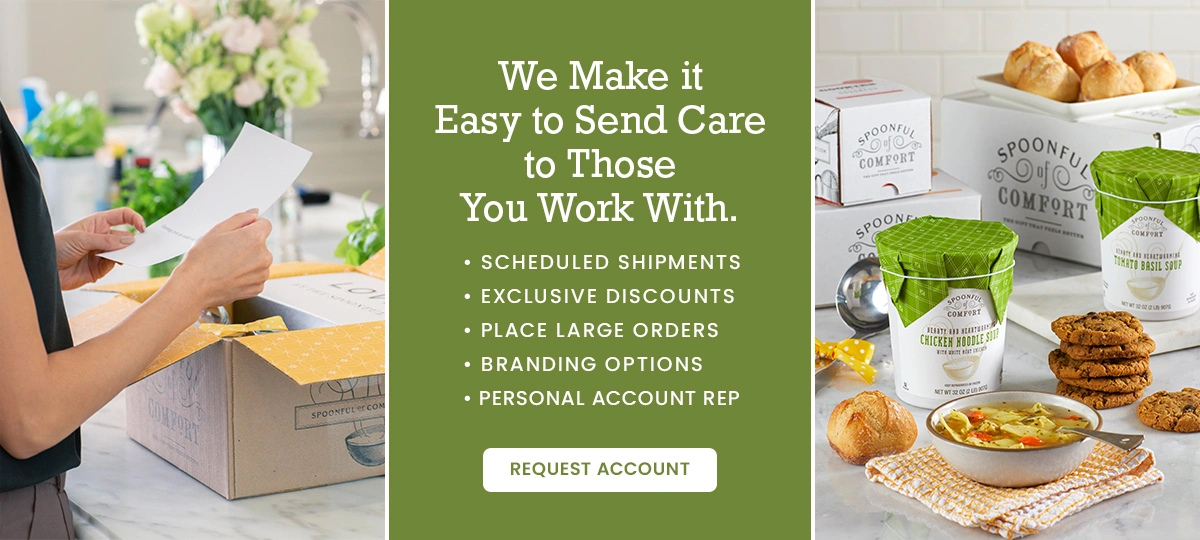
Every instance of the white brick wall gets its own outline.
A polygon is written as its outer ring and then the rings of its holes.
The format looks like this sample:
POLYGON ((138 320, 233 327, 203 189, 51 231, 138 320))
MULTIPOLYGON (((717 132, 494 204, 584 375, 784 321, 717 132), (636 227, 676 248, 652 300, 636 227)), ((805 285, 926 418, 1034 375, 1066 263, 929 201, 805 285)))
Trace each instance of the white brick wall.
POLYGON ((1036 40, 1052 47, 1065 35, 1087 30, 1097 30, 1120 60, 1143 49, 1167 53, 1182 78, 1200 76, 1200 0, 816 0, 816 84, 821 84, 867 76, 891 79, 934 96, 935 164, 939 163, 940 96, 972 89, 971 77, 1001 71, 1008 52, 1026 40, 1036 40))

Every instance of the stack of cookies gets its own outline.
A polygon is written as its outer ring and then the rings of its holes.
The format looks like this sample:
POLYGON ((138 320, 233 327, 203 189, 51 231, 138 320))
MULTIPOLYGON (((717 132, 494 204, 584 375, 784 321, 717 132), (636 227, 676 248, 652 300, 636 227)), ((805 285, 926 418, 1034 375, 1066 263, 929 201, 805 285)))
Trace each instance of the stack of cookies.
POLYGON ((1059 348, 1049 354, 1049 366, 1059 380, 1057 394, 1077 400, 1097 409, 1104 409, 1128 405, 1141 398, 1144 389, 1152 383, 1152 375, 1149 369, 1149 355, 1155 350, 1155 343, 1143 330, 1141 322, 1128 312, 1093 312, 1083 316, 1076 315, 1060 317, 1052 323, 1052 331, 1062 340, 1059 348))

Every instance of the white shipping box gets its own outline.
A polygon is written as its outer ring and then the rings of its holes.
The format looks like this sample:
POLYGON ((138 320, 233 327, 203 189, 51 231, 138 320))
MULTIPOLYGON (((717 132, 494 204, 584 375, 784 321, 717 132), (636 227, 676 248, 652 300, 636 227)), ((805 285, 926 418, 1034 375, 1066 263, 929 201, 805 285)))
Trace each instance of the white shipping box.
POLYGON ((866 205, 842 208, 817 200, 814 208, 816 261, 814 302, 817 308, 835 304, 837 285, 845 271, 858 260, 876 256, 875 237, 879 232, 893 225, 924 216, 934 216, 964 219, 980 219, 981 195, 945 172, 935 171, 932 181, 932 191, 927 194, 866 205))
POLYGON ((890 81, 875 79, 861 79, 816 87, 813 109, 814 149, 814 196, 831 203, 844 206, 862 204, 929 192, 932 164, 930 96, 890 81))
POLYGON ((945 97, 942 103, 942 168, 983 194, 983 219, 1003 222, 1020 236, 1019 248, 1094 266, 1100 266, 1100 232, 1094 204, 1095 196, 1089 165, 1100 152, 1150 146, 1196 153, 1200 147, 1200 116, 1192 116, 1197 109, 1185 109, 1181 106, 1156 108, 1073 122, 1037 112, 974 91, 945 97))
POLYGON ((293 314, 297 317, 310 317, 315 320, 285 321, 289 328, 300 327, 334 326, 384 320, 386 313, 386 282, 372 276, 354 272, 318 274, 268 280, 265 284, 263 292, 256 297, 242 302, 243 309, 253 310, 249 316, 255 319, 268 317, 278 312, 293 314))

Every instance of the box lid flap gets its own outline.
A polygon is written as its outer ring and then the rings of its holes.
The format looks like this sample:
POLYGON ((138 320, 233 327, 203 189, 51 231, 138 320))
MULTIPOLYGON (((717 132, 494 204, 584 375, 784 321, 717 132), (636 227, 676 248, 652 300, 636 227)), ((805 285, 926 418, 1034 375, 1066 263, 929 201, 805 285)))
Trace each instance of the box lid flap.
MULTIPOLYGON (((139 302, 124 296, 116 296, 103 303, 93 307, 71 318, 69 322, 74 343, 78 345, 103 333, 117 325, 140 306, 139 302)), ((133 382, 139 381, 219 341, 220 337, 190 325, 161 352, 154 359, 133 382)))
MULTIPOLYGON (((337 263, 327 263, 298 261, 274 264, 270 268, 270 274, 268 279, 274 279, 326 273, 351 272, 357 269, 353 266, 337 263)), ((167 282, 168 277, 160 277, 143 280, 111 284, 95 285, 86 288, 86 290, 117 293, 139 302, 144 302, 167 282)))
POLYGON ((124 296, 119 295, 113 297, 102 303, 77 314, 69 319, 69 324, 74 344, 78 345, 91 339, 111 329, 124 319, 138 307, 140 303, 124 296))
POLYGON ((842 110, 859 107, 864 107, 887 103, 921 99, 930 100, 928 95, 891 81, 880 79, 855 79, 836 84, 822 85, 815 88, 815 99, 826 104, 842 110))
POLYGON ((338 263, 327 263, 315 262, 298 261, 273 264, 270 269, 270 274, 268 279, 273 279, 302 276, 306 275, 345 272, 350 272, 355 270, 354 266, 338 263))
POLYGON ((250 349, 299 384, 307 384, 382 374, 386 371, 385 355, 386 349, 384 320, 356 324, 241 337, 235 340, 250 349))
POLYGON ((381 280, 386 280, 386 247, 378 252, 356 268, 356 271, 381 280))
POLYGON ((220 337, 212 333, 204 331, 194 326, 189 326, 143 370, 133 382, 139 381, 197 352, 221 341, 220 337))
POLYGON ((161 277, 143 280, 111 284, 95 285, 85 288, 88 290, 117 293, 129 298, 138 302, 143 302, 155 293, 167 281, 168 277, 161 277))

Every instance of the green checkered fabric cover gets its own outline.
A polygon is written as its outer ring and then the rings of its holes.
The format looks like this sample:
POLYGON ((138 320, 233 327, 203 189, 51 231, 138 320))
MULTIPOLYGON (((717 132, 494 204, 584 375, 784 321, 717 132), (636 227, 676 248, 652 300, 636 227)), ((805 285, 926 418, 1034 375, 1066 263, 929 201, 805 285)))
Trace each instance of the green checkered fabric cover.
POLYGON ((1019 237, 1002 223, 937 217, 922 217, 884 229, 876 236, 877 248, 886 287, 905 328, 936 306, 949 295, 949 288, 972 288, 990 291, 998 317, 1003 319, 1012 289, 1012 270, 988 277, 946 281, 928 281, 911 278, 950 278, 990 274, 1011 266, 1019 237))
MULTIPOLYGON (((1098 190, 1131 199, 1149 201, 1179 200, 1197 197, 1200 192, 1200 154, 1148 147, 1129 150, 1102 152, 1091 164, 1091 174, 1098 190)), ((1095 202, 1103 238, 1146 206, 1162 209, 1166 218, 1200 241, 1200 218, 1197 200, 1161 205, 1146 205, 1097 194, 1095 202)))

